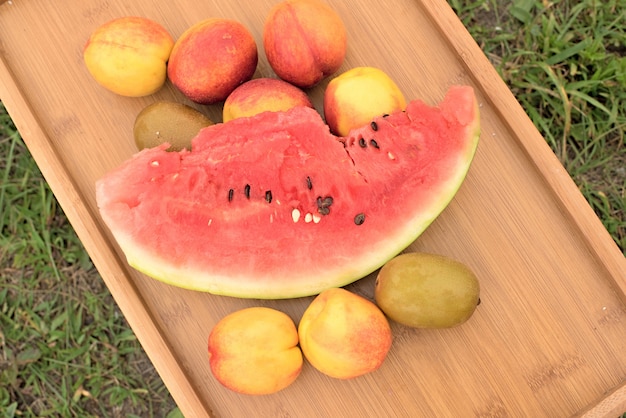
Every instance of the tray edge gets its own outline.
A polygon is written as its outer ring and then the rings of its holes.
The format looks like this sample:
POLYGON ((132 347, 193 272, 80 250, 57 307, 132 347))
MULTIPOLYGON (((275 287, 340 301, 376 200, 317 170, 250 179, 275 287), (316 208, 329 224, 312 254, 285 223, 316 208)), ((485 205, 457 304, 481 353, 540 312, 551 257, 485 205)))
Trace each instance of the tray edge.
MULTIPOLYGON (((81 195, 58 157, 56 149, 50 145, 47 134, 43 131, 27 99, 21 92, 4 56, 0 53, 0 98, 12 116, 24 140, 51 188, 63 192, 55 195, 86 248, 99 249, 90 253, 99 271, 110 273, 126 270, 125 264, 116 254, 102 232, 94 215, 80 199, 81 195), (104 251, 109 257, 95 256, 104 251)), ((532 143, 543 139, 505 84, 448 5, 431 0, 421 0, 422 5, 467 69, 484 68, 478 75, 475 71, 467 71, 496 109, 507 109, 511 114, 498 113, 512 130, 530 135, 532 143), (454 33, 457 39, 452 39, 447 33, 454 33)), ((626 302, 626 279, 623 275, 626 263, 604 227, 553 153, 543 153, 539 160, 526 143, 520 144, 558 198, 559 203, 579 229, 593 257, 601 261, 619 292, 622 299, 626 302), (555 167, 560 174, 555 177, 555 167), (605 233, 598 236, 599 230, 605 233)), ((146 351, 182 410, 210 412, 203 403, 189 382, 159 329, 154 325, 140 295, 132 285, 131 295, 126 294, 125 284, 113 279, 115 274, 103 274, 103 278, 117 303, 124 306, 122 310, 134 332, 142 335, 140 341, 153 341, 161 350, 151 347, 146 351), (149 354, 167 352, 167 359, 149 354), (137 308, 137 301, 144 309, 137 308)), ((623 384, 617 391, 602 399, 600 403, 617 401, 622 403, 625 390, 623 384)), ((599 404, 586 414, 600 407, 599 404)), ((0 0, 0 5, 7 1, 0 0)))
POLYGON ((194 416, 201 416, 211 410, 202 400, 181 367, 161 331, 151 317, 148 309, 138 291, 132 283, 114 279, 120 272, 126 270, 126 264, 120 259, 107 240, 94 215, 83 202, 80 193, 42 128, 27 99, 22 93, 4 55, 0 53, 0 99, 11 116, 21 136, 37 164, 44 178, 51 188, 56 198, 83 244, 112 295, 154 366, 165 383, 180 409, 194 416))
POLYGON ((623 302, 626 303, 626 259, 602 223, 565 169, 506 84, 447 2, 442 2, 435 0, 420 0, 429 16, 452 49, 456 52, 471 78, 478 84, 485 97, 493 104, 493 108, 515 135, 519 144, 535 167, 555 194, 562 209, 579 230, 586 245, 593 257, 600 261, 612 279, 612 284, 623 302), (544 148, 550 152, 534 152, 533 147, 544 148), (450 37, 448 33, 454 33, 455 37, 450 37), (520 137, 529 138, 521 142, 520 137), (499 109, 507 109, 505 113, 499 109))

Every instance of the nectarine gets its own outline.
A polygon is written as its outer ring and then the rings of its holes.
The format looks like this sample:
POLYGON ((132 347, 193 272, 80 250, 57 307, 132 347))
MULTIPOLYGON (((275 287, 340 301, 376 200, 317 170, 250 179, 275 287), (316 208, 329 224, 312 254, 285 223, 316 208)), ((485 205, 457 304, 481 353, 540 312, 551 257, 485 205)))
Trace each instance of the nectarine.
POLYGON ((304 91, 293 85, 282 80, 273 78, 258 78, 246 82, 237 87, 227 98, 224 103, 223 112, 223 123, 236 118, 252 116, 265 111, 285 111, 297 106, 304 106, 313 107, 312 103, 308 96, 304 91))
POLYGON ((263 307, 251 307, 236 311, 221 319, 211 331, 208 341, 209 362, 212 373, 223 386, 240 393, 255 395, 270 394, 288 387, 299 376, 303 362, 302 354, 298 344, 298 336, 295 324, 287 314, 271 308, 263 307))
POLYGON ((390 326, 384 314, 373 302, 342 288, 331 288, 320 293, 311 303, 302 316, 298 328, 301 349, 305 357, 316 369, 329 376, 341 379, 353 378, 374 371, 381 366, 392 344, 392 336, 390 326))
POLYGON ((186 30, 176 41, 172 50, 168 66, 168 76, 173 84, 189 99, 199 104, 210 104, 222 101, 240 84, 252 78, 258 62, 258 53, 256 43, 252 35, 246 27, 238 21, 221 18, 209 18, 197 23, 186 30))
POLYGON ((318 0, 286 0, 275 5, 270 11, 265 21, 263 35, 263 43, 266 56, 270 65, 278 77, 295 85, 302 88, 312 87, 326 77, 336 72, 340 67, 346 55, 347 39, 347 33, 343 22, 339 15, 328 5, 318 0))

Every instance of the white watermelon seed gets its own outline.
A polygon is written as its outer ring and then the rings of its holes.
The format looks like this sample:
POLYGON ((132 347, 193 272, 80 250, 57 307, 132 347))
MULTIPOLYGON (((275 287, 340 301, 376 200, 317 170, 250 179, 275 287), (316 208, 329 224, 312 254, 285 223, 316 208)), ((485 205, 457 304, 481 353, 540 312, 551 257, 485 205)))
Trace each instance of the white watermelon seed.
POLYGON ((311 213, 307 213, 305 216, 305 221, 306 223, 310 223, 313 219, 313 215, 311 213))
POLYGON ((292 217, 294 223, 297 223, 300 218, 301 214, 299 210, 296 208, 294 208, 291 213, 292 217))

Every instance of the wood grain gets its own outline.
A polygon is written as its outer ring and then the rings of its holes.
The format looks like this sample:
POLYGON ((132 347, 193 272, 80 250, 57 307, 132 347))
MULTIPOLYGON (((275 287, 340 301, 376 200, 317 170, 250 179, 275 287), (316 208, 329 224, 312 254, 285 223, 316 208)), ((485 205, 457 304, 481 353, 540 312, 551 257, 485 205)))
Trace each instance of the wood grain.
MULTIPOLYGON (((358 65, 376 66, 391 74, 408 97, 437 103, 451 84, 472 84, 481 103, 482 141, 466 182, 448 208, 409 249, 445 254, 468 264, 482 280, 482 303, 473 318, 461 327, 438 331, 415 330, 392 324, 395 343, 382 369, 358 379, 340 381, 325 377, 306 364, 296 383, 276 395, 247 398, 224 389, 214 380, 207 365, 206 340, 213 325, 225 314, 247 306, 270 306, 286 312, 297 322, 311 298, 278 301, 240 300, 183 290, 157 282, 131 269, 101 220, 95 204, 94 181, 135 152, 131 129, 136 115, 145 106, 161 98, 188 103, 215 120, 220 120, 220 106, 199 106, 188 102, 169 82, 154 96, 134 99, 117 96, 102 89, 91 79, 82 61, 82 47, 92 31, 107 20, 126 15, 143 15, 162 23, 175 38, 203 17, 220 16, 240 19, 260 42, 263 20, 274 1, 236 2, 68 0, 63 8, 41 0, 5 3, 0 8, 0 96, 49 184, 128 321, 186 416, 403 416, 552 417, 559 416, 614 417, 624 406, 626 366, 626 260, 509 90, 444 0, 380 2, 364 1, 329 1, 348 27, 348 53, 342 71, 358 65)), ((374 274, 347 287, 372 299, 374 274)), ((272 76, 262 51, 256 75, 272 76)), ((324 82, 309 92, 320 110, 324 82)))

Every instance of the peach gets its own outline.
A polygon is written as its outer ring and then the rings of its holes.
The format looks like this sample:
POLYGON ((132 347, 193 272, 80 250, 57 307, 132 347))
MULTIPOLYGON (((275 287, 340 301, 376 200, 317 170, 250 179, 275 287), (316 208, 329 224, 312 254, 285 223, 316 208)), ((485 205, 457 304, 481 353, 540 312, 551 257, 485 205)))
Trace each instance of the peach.
POLYGON ((92 77, 102 86, 119 95, 134 97, 145 96, 155 93, 163 86, 166 80, 166 65, 175 41, 164 27, 158 23, 144 17, 128 16, 115 19, 100 26, 91 34, 83 49, 83 57, 87 68, 92 77))
POLYGON ((242 394, 259 395, 274 393, 288 387, 298 376, 302 368, 303 358, 298 343, 298 336, 295 324, 287 314, 271 308, 263 307, 251 307, 236 311, 222 318, 211 331, 208 341, 209 362, 212 373, 221 384, 229 389, 242 394))
POLYGON ((308 96, 304 91, 293 85, 282 80, 273 78, 258 78, 246 82, 237 87, 228 97, 224 103, 223 112, 223 123, 236 118, 252 116, 265 111, 285 111, 297 106, 304 106, 313 107, 312 103, 308 96))
POLYGON ((240 22, 233 20, 221 18, 210 18, 199 22, 187 29, 176 41, 172 50, 168 66, 168 76, 173 84, 188 98, 194 102, 201 104, 211 104, 222 101, 240 84, 251 79, 256 69, 258 61, 258 53, 256 43, 250 31, 240 22))
POLYGON ((331 288, 320 293, 305 310, 298 327, 300 346, 305 357, 316 369, 329 376, 341 379, 353 378, 374 371, 381 366, 392 344, 392 336, 389 323, 382 311, 372 302, 342 288, 331 288))
POLYGON ((302 88, 310 88, 339 69, 346 55, 347 37, 345 26, 339 15, 328 5, 317 0, 287 0, 277 4, 270 10, 265 22, 263 32, 263 45, 268 62, 278 77, 295 85, 302 88))
POLYGON ((370 123, 373 118, 388 113, 405 109, 406 101, 402 92, 395 82, 381 69, 370 67, 357 67, 349 70, 332 79, 328 84, 324 92, 323 108, 326 121, 333 133, 342 136, 347 136, 350 130, 370 123))

